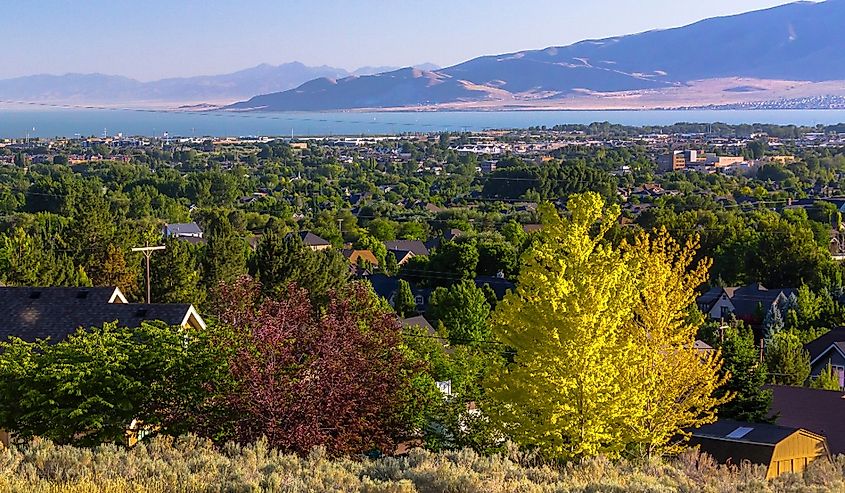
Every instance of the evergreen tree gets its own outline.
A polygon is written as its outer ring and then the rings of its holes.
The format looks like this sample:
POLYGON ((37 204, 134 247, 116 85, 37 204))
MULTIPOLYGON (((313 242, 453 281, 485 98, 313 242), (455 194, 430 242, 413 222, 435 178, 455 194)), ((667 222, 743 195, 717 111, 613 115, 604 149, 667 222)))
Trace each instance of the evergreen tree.
POLYGON ((491 311, 495 309, 498 303, 498 298, 496 293, 493 289, 489 284, 490 283, 485 283, 481 288, 487 302, 490 307, 491 311))
POLYGON ((394 297, 393 305, 394 309, 399 316, 405 318, 416 314, 416 302, 409 283, 404 280, 399 280, 397 292, 394 297))
POLYGON ((397 262, 396 257, 393 252, 387 251, 385 255, 385 261, 384 266, 382 269, 385 274, 389 276, 393 276, 397 274, 399 270, 399 267, 397 262))
POLYGON ((115 286, 121 289, 121 291, 127 294, 131 294, 137 291, 138 287, 138 280, 140 272, 139 265, 134 265, 128 264, 124 251, 117 246, 110 244, 89 269, 91 280, 94 286, 115 286))
POLYGON ((810 354, 805 350, 799 337, 796 333, 787 331, 776 332, 771 339, 767 340, 765 351, 765 360, 771 384, 802 386, 810 375, 810 354))
POLYGON ((205 299, 205 293, 200 284, 200 276, 198 266, 198 261, 194 246, 187 242, 172 238, 164 241, 165 250, 155 253, 151 263, 151 291, 152 301, 156 303, 190 303, 196 305, 202 304, 205 299))
POLYGON ((771 306, 769 310, 767 311, 763 321, 763 333, 766 341, 770 341, 774 336, 776 334, 783 330, 785 325, 781 311, 777 305, 777 304, 771 306))
POLYGON ((839 377, 832 367, 830 361, 828 364, 815 379, 811 380, 810 385, 811 388, 835 391, 840 391, 841 387, 839 377))
POLYGON ((721 345, 721 349, 724 360, 722 375, 728 377, 727 384, 722 388, 721 395, 733 395, 733 399, 719 408, 719 417, 754 422, 768 422, 772 397, 771 392, 763 388, 767 380, 766 367, 760 362, 759 349, 755 344, 753 333, 750 329, 739 329, 730 327, 725 330, 724 341, 721 345))
POLYGON ((269 232, 262 239, 258 246, 253 263, 253 271, 257 279, 261 282, 263 291, 268 295, 275 295, 286 289, 289 284, 294 283, 308 291, 312 300, 320 306, 329 300, 329 293, 346 285, 350 277, 349 263, 337 250, 314 251, 304 245, 297 234, 282 235, 274 232, 269 232))
POLYGON ((203 251, 203 282, 208 289, 215 288, 222 282, 230 282, 246 273, 246 244, 236 233, 228 220, 225 216, 220 215, 212 219, 211 224, 208 230, 209 239, 203 251))

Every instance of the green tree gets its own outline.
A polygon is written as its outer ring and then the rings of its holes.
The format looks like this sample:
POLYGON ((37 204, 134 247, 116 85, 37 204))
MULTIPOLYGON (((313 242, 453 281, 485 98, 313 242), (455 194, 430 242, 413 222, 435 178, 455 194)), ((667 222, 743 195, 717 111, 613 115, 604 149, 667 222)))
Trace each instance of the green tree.
POLYGON ((476 286, 473 281, 464 280, 448 288, 438 287, 431 295, 429 302, 429 314, 432 320, 441 322, 445 325, 450 341, 454 344, 471 344, 475 341, 487 341, 490 337, 490 328, 489 323, 490 307, 482 290, 476 286))
POLYGON ((59 443, 91 446, 103 443, 124 443, 126 432, 133 420, 138 420, 151 430, 166 434, 180 434, 200 429, 193 418, 213 404, 212 383, 219 387, 225 386, 227 372, 225 351, 210 343, 207 332, 191 332, 145 323, 141 328, 127 329, 112 325, 80 331, 55 345, 44 342, 27 343, 17 338, 0 344, 0 391, 5 395, 27 396, 24 399, 0 399, 0 427, 14 430, 20 438, 42 437, 59 443))
POLYGON ((395 254, 392 252, 385 252, 385 261, 384 265, 382 269, 385 274, 389 276, 393 276, 397 274, 399 270, 399 266, 395 254))
POLYGON ((367 229, 371 235, 381 241, 391 241, 396 239, 396 233, 397 225, 392 221, 382 218, 375 218, 367 224, 367 229))
POLYGON ((27 234, 23 228, 16 228, 7 235, 0 235, 0 282, 10 285, 29 286, 90 286, 91 283, 85 271, 79 266, 75 265, 69 256, 46 248, 40 237, 27 234))
POLYGON ((409 283, 404 280, 399 280, 397 292, 394 297, 393 306, 394 309, 399 316, 405 318, 416 314, 416 302, 409 283))
POLYGON ((771 392, 763 388, 767 380, 766 366, 760 362, 759 349, 755 344, 753 332, 749 329, 742 329, 730 327, 724 330, 724 340, 720 347, 724 361, 722 374, 729 379, 721 391, 721 395, 733 395, 733 399, 719 408, 719 417, 754 422, 766 422, 769 418, 772 397, 771 392))
POLYGON ((765 350, 765 359, 770 383, 782 385, 802 386, 810 375, 810 357, 799 337, 796 333, 789 331, 782 331, 774 334, 767 342, 765 350))
POLYGON ((841 389, 839 377, 832 367, 830 361, 827 366, 822 370, 818 376, 810 381, 810 388, 835 391, 840 391, 841 389))
POLYGON ((139 273, 138 264, 131 264, 127 262, 126 255, 123 249, 115 245, 109 244, 106 249, 97 256, 89 269, 91 281, 96 286, 115 286, 121 289, 125 293, 135 293, 138 289, 138 279, 139 273))
POLYGON ((200 305, 204 302, 206 293, 200 284, 201 278, 199 272, 198 258, 194 246, 187 242, 172 238, 164 241, 165 250, 155 253, 151 263, 151 289, 152 301, 156 303, 190 303, 196 305, 200 305))
POLYGON ((262 239, 257 248, 252 269, 266 295, 275 295, 283 291, 289 284, 294 283, 308 291, 313 301, 322 304, 329 300, 329 293, 346 285, 350 276, 349 262, 336 250, 314 251, 304 245, 299 237, 294 234, 283 235, 269 231, 262 239))
POLYGON ((209 239, 203 250, 202 264, 203 282, 209 289, 214 288, 222 282, 230 282, 246 273, 246 242, 236 234, 228 219, 224 216, 220 215, 212 219, 208 231, 209 239))
POLYGON ((386 260, 388 253, 385 244, 381 241, 370 235, 366 234, 362 234, 355 243, 354 246, 356 249, 367 250, 371 251, 378 261, 380 269, 384 270, 386 265, 386 260))
POLYGON ((470 241, 457 242, 449 241, 441 244, 434 253, 430 256, 429 265, 429 269, 436 275, 454 277, 458 279, 465 280, 473 279, 476 275, 476 271, 479 261, 479 253, 474 242, 470 241))

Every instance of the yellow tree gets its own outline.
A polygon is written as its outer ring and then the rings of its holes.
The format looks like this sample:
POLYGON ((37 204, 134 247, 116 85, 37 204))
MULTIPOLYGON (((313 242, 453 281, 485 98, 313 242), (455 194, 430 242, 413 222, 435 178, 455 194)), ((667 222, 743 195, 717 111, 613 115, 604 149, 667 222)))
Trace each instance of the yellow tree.
POLYGON ((519 444, 537 447, 547 457, 564 459, 599 454, 618 455, 626 445, 624 433, 633 427, 630 408, 639 409, 641 396, 631 392, 622 371, 638 347, 624 332, 635 300, 635 279, 621 253, 601 240, 620 214, 618 206, 606 207, 598 194, 586 193, 569 198, 569 217, 561 218, 552 206, 544 205, 540 210, 543 226, 539 240, 525 254, 517 288, 498 305, 493 320, 494 335, 502 342, 515 350, 513 362, 486 381, 493 402, 487 411, 509 436, 519 444))
POLYGON ((626 380, 631 386, 628 390, 641 396, 643 407, 630 409, 634 419, 629 420, 626 440, 632 450, 650 455, 676 451, 686 437, 684 429, 715 421, 716 408, 727 399, 714 397, 713 392, 725 382, 719 375, 721 356, 717 351, 699 352, 694 346, 698 327, 691 323, 688 314, 695 301, 697 288, 705 282, 711 262, 707 259, 695 263, 698 239, 690 239, 682 246, 662 228, 652 236, 641 232, 631 245, 622 243, 626 261, 635 277, 637 294, 632 317, 625 326, 625 332, 638 350, 629 356, 626 380))

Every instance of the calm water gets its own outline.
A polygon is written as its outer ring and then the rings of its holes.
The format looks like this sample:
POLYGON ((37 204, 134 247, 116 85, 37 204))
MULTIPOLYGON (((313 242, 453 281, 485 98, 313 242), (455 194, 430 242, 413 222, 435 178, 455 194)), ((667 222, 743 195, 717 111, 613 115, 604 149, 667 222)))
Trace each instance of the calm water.
POLYGON ((523 128, 535 126, 603 121, 631 125, 661 125, 683 122, 763 123, 808 125, 845 123, 845 110, 777 110, 731 111, 698 110, 678 111, 531 111, 362 113, 344 112, 322 113, 171 113, 150 111, 57 109, 39 110, 0 107, 0 137, 55 137, 60 136, 117 134, 155 136, 167 132, 172 136, 312 136, 394 134, 399 133, 523 128))

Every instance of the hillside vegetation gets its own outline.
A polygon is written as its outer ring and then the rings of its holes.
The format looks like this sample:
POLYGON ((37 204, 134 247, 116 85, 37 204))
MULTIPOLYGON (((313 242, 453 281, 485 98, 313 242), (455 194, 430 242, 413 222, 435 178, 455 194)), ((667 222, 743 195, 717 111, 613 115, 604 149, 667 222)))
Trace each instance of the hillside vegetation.
POLYGON ((773 492, 800 491, 842 491, 845 486, 845 458, 814 463, 803 476, 787 475, 766 483, 764 468, 751 466, 732 468, 715 465, 708 457, 688 452, 671 461, 611 462, 599 457, 563 467, 549 466, 515 450, 505 454, 483 457, 469 450, 435 453, 417 449, 405 457, 376 459, 331 459, 318 447, 305 457, 277 453, 261 441, 249 446, 227 445, 217 449, 208 441, 191 436, 177 438, 159 437, 131 449, 114 446, 103 446, 92 449, 58 446, 48 441, 34 441, 21 448, 0 450, 0 491, 21 492, 228 492, 275 491, 284 492, 358 491, 371 492, 562 492, 626 491, 647 492, 682 491, 720 492, 735 491, 773 492))

